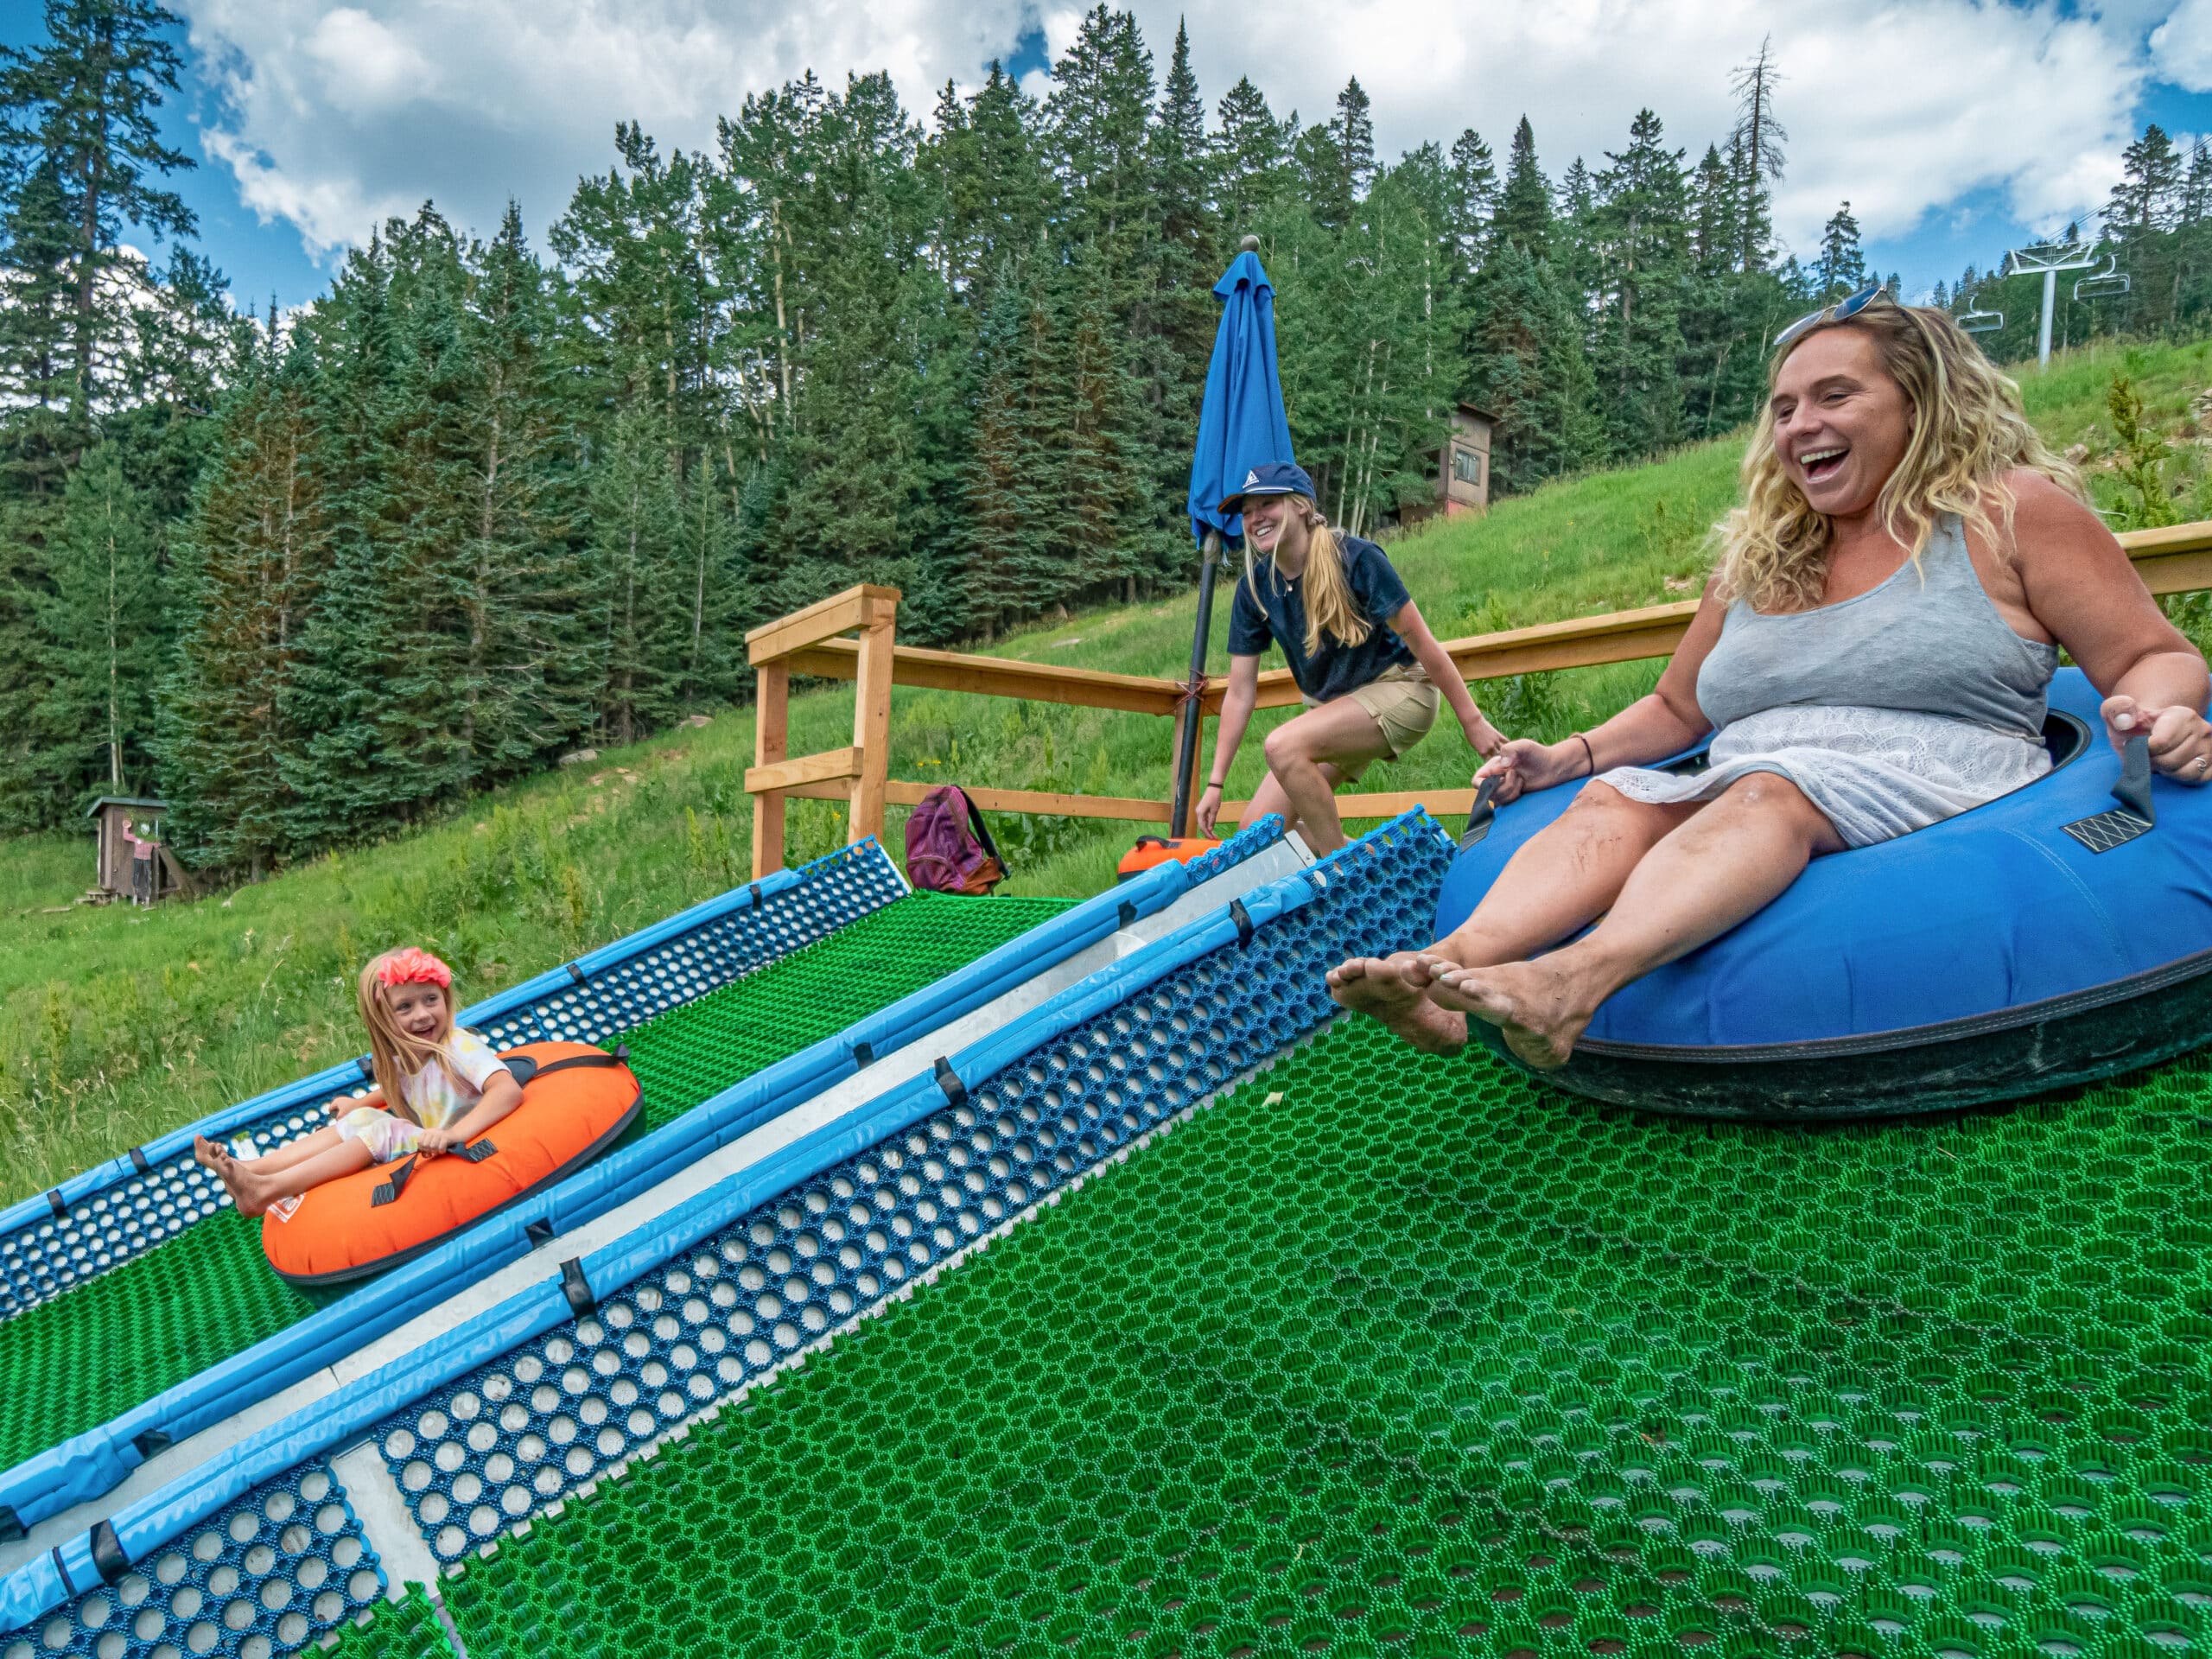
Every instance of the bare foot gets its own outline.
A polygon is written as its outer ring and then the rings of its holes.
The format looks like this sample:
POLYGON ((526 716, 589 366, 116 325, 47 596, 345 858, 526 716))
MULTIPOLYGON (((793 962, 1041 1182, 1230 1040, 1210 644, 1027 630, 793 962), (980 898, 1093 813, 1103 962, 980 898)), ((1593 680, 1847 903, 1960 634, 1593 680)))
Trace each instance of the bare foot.
POLYGON ((1326 980, 1331 997, 1347 1009, 1372 1016, 1396 1035, 1423 1052, 1447 1055, 1459 1052, 1468 1040, 1464 1014, 1442 1008, 1431 1001, 1426 988, 1434 960, 1416 953, 1399 953, 1387 959, 1351 958, 1329 972, 1326 980))
POLYGON ((1510 1051, 1532 1069, 1548 1071, 1565 1066, 1595 1008, 1586 1005, 1571 976, 1541 958, 1489 968, 1447 970, 1435 977, 1428 995, 1440 1007, 1455 1010, 1498 1028, 1510 1051))
POLYGON ((253 1179, 247 1168, 219 1146, 206 1141, 204 1138, 195 1138, 195 1157, 203 1145, 210 1146, 212 1156, 200 1160, 215 1173, 229 1193, 239 1215, 250 1218, 260 1216, 268 1209, 271 1199, 259 1181, 253 1179))
POLYGON ((219 1173, 224 1164, 231 1160, 226 1147, 204 1135, 195 1135, 193 1150, 195 1161, 213 1172, 219 1173))

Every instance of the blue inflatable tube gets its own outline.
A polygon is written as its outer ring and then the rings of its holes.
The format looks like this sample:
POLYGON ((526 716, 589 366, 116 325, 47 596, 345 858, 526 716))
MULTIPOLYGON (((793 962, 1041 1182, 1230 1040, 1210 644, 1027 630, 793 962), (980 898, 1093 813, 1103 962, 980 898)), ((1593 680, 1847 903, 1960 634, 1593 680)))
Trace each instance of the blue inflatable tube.
MULTIPOLYGON (((1611 1103, 1700 1116, 1780 1119, 1845 1118, 1948 1109, 2070 1087, 2164 1060, 2212 1039, 2212 792, 2149 776, 2139 743, 2133 780, 2102 735, 2098 694, 2078 670, 2065 669, 2053 681, 2045 740, 2056 764, 2044 779, 1982 806, 1887 842, 1817 859, 1780 899, 1726 935, 1622 989, 1603 1004, 1566 1068, 1539 1075, 1571 1091, 1611 1103)), ((1486 836, 1457 859, 1440 891, 1438 937, 1463 923, 1517 849, 1573 804, 1580 785, 1533 793, 1498 810, 1486 836)), ((1492 1028, 1476 1024, 1476 1033, 1503 1055, 1492 1028)), ((1702 747, 1669 765, 1701 766, 1702 747)))

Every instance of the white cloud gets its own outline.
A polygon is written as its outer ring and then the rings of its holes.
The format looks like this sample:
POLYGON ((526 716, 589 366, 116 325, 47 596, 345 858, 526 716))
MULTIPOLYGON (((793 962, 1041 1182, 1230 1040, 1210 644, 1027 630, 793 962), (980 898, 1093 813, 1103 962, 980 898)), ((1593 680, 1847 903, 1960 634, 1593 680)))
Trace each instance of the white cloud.
POLYGON ((2181 0, 2151 35, 2150 47, 2158 62, 2159 77, 2196 92, 2212 92, 2212 0, 2181 0))
POLYGON ((537 234, 564 208, 579 175, 608 168, 615 122, 637 118, 664 148, 711 149, 716 117, 810 67, 835 85, 849 71, 890 70, 911 108, 925 113, 946 79, 971 83, 988 58, 1005 53, 1021 28, 1022 0, 827 0, 801 7, 760 0, 394 0, 358 7, 320 0, 181 0, 201 72, 226 105, 205 138, 210 153, 235 173, 244 202, 264 219, 289 222, 317 254, 363 241, 379 221, 433 198, 456 221, 489 231, 512 195, 537 234))
MULTIPOLYGON (((1516 120, 1529 114, 1548 171, 1624 144, 1630 117, 1649 104, 1693 159, 1730 124, 1729 72, 1770 34, 1784 74, 1781 110, 1792 135, 1778 228, 1800 250, 1810 250, 1827 216, 1847 197, 1868 237, 1898 236, 1974 191, 1994 191, 2020 220, 2052 225, 2100 202, 2117 174, 2145 72, 2142 38, 2164 10, 2150 0, 2110 0, 2100 10, 1987 0, 1903 0, 1849 13, 1774 0, 1514 0, 1445 10, 1430 0, 1277 0, 1271 6, 1135 0, 1161 70, 1179 16, 1187 15, 1197 72, 1209 104, 1248 73, 1281 112, 1325 119, 1348 74, 1370 91, 1384 154, 1477 126, 1502 156, 1516 120)), ((925 113, 948 77, 967 86, 1033 22, 1057 55, 1080 25, 1078 5, 1004 0, 181 0, 204 70, 229 105, 207 142, 257 213, 291 223, 318 252, 364 239, 376 221, 433 197, 459 221, 487 229, 512 194, 537 232, 563 208, 578 175, 608 167, 613 123, 636 118, 666 147, 709 147, 715 117, 810 67, 835 85, 849 70, 889 69, 911 109, 925 113)), ((2184 0, 2158 29, 2164 76, 2186 65, 2212 85, 2212 0, 2184 0)))
MULTIPOLYGON (((1923 0, 1848 10, 1768 0, 1530 0, 1443 12, 1427 0, 1276 0, 1260 48, 1243 6, 1191 13, 1194 59, 1210 98, 1248 69, 1280 114, 1294 105, 1304 120, 1326 119, 1346 76, 1356 73, 1374 102, 1378 144, 1387 154, 1474 125, 1503 159, 1515 122, 1529 115, 1546 168, 1555 179, 1578 154, 1595 170, 1605 149, 1622 149, 1636 109, 1649 105, 1692 162, 1732 124, 1729 73, 1770 35, 1783 75, 1779 109, 1791 135, 1788 171, 1777 203, 1778 228, 1793 246, 1809 251, 1827 216, 1847 197, 1868 238, 1898 234, 1970 190, 1996 186, 2022 219, 2041 224, 2101 200, 2116 176, 2142 74, 2139 27, 1990 0, 1923 0)), ((1140 0, 1148 40, 1171 40, 1177 9, 1167 0, 1140 0)))

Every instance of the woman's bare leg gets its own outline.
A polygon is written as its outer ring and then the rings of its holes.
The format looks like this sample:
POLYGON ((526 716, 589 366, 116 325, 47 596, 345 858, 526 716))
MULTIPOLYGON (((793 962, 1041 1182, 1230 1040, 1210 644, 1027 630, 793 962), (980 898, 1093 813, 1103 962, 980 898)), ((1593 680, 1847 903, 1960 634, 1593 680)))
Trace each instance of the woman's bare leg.
POLYGON ((1313 709, 1268 733, 1263 746, 1270 776, 1255 794, 1246 821, 1255 819, 1261 799, 1280 798, 1281 804, 1268 808, 1281 811, 1317 855, 1344 847, 1346 841, 1334 800, 1334 790, 1342 775, 1333 762, 1352 768, 1389 754, 1389 742, 1374 717, 1346 696, 1313 709))
MULTIPOLYGON (((1240 819, 1239 829, 1249 829, 1269 813, 1280 815, 1284 821, 1286 831, 1300 828, 1296 810, 1271 772, 1262 779, 1240 819)), ((1332 791, 1343 783, 1342 774, 1335 765, 1324 762, 1319 769, 1332 791)))
POLYGON ((1348 961, 1327 975, 1331 995, 1344 1007, 1376 1017, 1404 1039, 1427 1052, 1454 1052, 1467 1041, 1466 1016, 1462 1008, 1439 1007, 1427 994, 1437 975, 1445 971, 1520 960, 1575 932, 1611 906, 1640 859, 1700 808, 1696 805, 1637 803, 1603 782, 1586 785, 1570 808, 1516 852, 1468 920, 1426 951, 1348 961))
POLYGON ((1777 775, 1757 772, 1740 780, 1637 860, 1603 920, 1585 938, 1534 961, 1516 960, 1445 970, 1435 977, 1428 995, 1440 1008, 1473 1016, 1500 1028, 1510 1050, 1528 1065, 1542 1070, 1562 1066, 1599 1005, 1620 987, 1721 934, 1771 902, 1796 880, 1811 858, 1842 849, 1843 843, 1827 818, 1794 784, 1777 775))

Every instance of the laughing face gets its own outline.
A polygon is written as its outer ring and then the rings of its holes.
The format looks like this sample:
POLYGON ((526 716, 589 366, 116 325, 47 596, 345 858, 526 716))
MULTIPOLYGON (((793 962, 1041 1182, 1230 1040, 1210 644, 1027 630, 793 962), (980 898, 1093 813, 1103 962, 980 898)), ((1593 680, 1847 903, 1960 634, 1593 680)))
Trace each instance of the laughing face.
POLYGON ((396 986, 385 986, 383 992, 397 1027, 409 1036, 424 1042, 435 1039, 446 1019, 445 990, 435 984, 411 982, 396 986))
POLYGON ((1281 495, 1245 497, 1243 503, 1243 532, 1249 544, 1256 551, 1265 556, 1274 552, 1291 515, 1291 497, 1281 495))
POLYGON ((1912 411, 1902 389, 1883 367, 1875 339, 1864 329, 1844 327, 1821 330, 1793 352, 1781 368, 1770 400, 1777 454, 1785 471, 1815 510, 1830 518, 1853 518, 1870 512, 1910 444, 1912 411))

